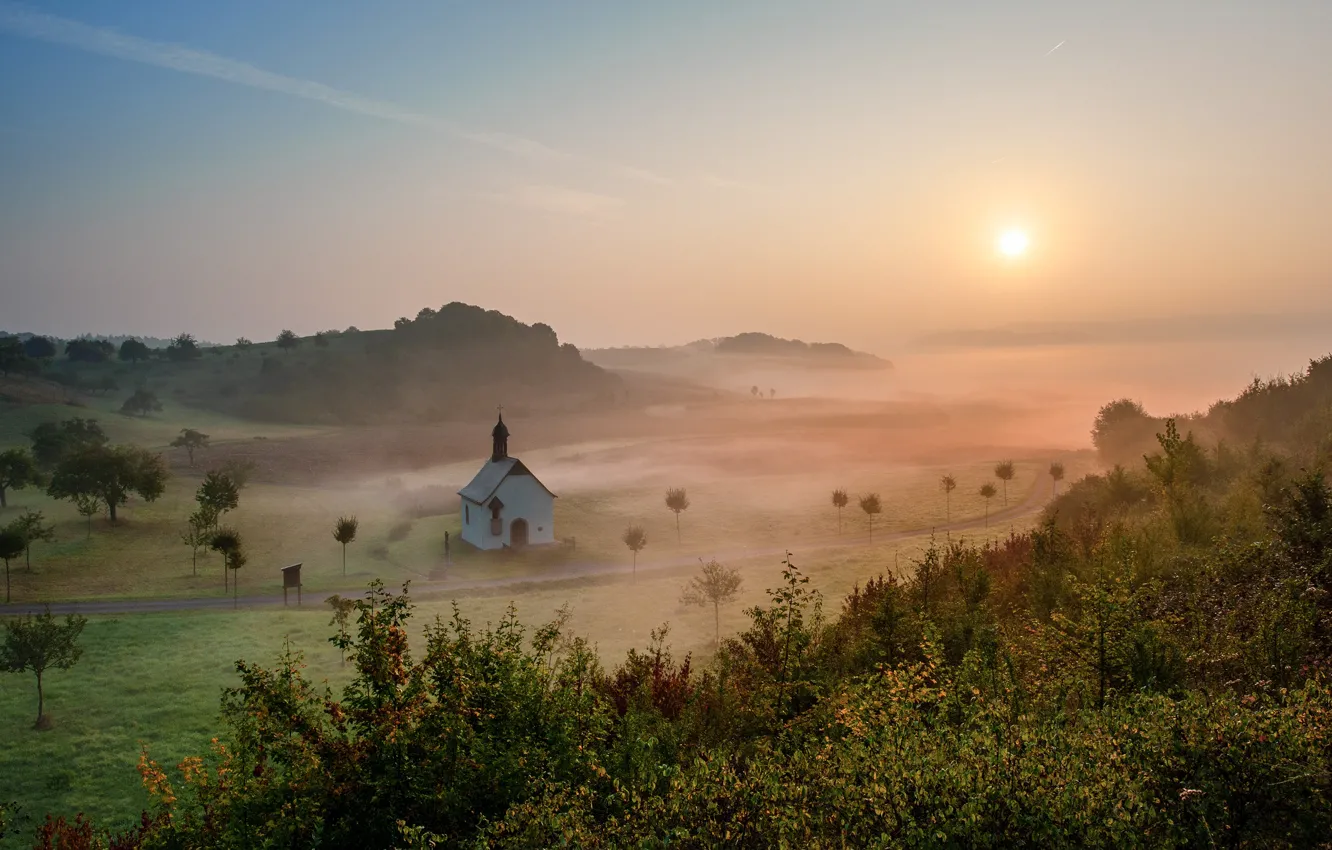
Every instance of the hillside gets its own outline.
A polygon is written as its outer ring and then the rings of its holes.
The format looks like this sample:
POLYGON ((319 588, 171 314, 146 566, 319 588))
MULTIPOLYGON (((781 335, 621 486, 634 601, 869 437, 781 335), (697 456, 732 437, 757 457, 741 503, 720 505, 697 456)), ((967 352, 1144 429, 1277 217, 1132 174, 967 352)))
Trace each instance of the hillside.
POLYGON ((586 361, 575 346, 560 343, 554 330, 541 322, 529 326, 501 313, 455 302, 436 310, 428 308, 386 330, 327 332, 303 339, 287 332, 277 342, 212 346, 180 341, 128 358, 112 346, 83 346, 75 356, 63 345, 58 356, 24 360, 15 371, 86 392, 120 397, 142 387, 161 399, 249 419, 276 422, 339 424, 435 422, 471 416, 504 403, 518 415, 531 411, 577 411, 614 406, 623 394, 623 380, 586 361))
POLYGON ((744 333, 729 337, 696 341, 685 345, 666 347, 628 347, 587 350, 584 357, 596 365, 625 374, 653 374, 741 393, 784 397, 807 396, 859 398, 883 396, 883 381, 894 373, 892 363, 873 354, 855 351, 839 343, 807 343, 800 340, 784 339, 761 333, 744 333))

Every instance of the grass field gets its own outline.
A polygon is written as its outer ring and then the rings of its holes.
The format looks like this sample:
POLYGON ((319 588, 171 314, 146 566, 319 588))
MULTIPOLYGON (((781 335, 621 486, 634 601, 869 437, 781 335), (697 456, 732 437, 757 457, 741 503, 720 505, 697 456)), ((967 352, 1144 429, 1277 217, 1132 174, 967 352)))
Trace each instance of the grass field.
MULTIPOLYGON (((308 675, 336 686, 346 677, 336 651, 325 639, 332 633, 327 610, 309 593, 304 608, 192 612, 91 618, 83 640, 85 654, 76 669, 47 676, 47 709, 56 726, 48 732, 34 732, 35 692, 31 676, 4 676, 0 681, 0 796, 18 800, 28 813, 83 811, 101 822, 127 822, 147 803, 134 769, 140 750, 145 744, 160 762, 173 765, 184 756, 204 752, 211 737, 223 731, 218 716, 220 690, 235 683, 234 662, 239 659, 268 664, 281 652, 284 640, 305 654, 308 675)), ((512 601, 525 624, 548 622, 562 604, 572 607, 571 630, 595 641, 606 664, 614 664, 629 648, 646 646, 651 629, 669 622, 675 651, 708 657, 714 635, 711 613, 679 604, 680 590, 692 569, 682 568, 595 580, 588 579, 457 597, 462 612, 477 624, 496 621, 512 601)), ((930 541, 924 536, 870 547, 805 553, 794 560, 826 598, 825 612, 835 616, 843 596, 856 584, 895 566, 905 572, 930 541)), ((764 589, 779 582, 780 558, 733 560, 745 579, 738 602, 722 610, 721 633, 733 633, 745 626, 744 608, 764 601, 764 589)), ((417 598, 417 630, 437 615, 448 617, 453 599, 435 594, 417 598)))

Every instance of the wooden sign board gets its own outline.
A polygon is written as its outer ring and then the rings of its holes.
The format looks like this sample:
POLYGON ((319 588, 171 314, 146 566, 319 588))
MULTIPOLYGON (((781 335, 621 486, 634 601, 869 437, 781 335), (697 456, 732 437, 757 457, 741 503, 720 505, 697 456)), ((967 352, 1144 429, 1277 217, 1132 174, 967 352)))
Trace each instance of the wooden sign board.
POLYGON ((297 589, 298 602, 298 608, 301 603, 301 571, 302 563, 298 563, 282 568, 283 579, 284 603, 284 607, 287 603, 287 593, 288 589, 293 587, 297 589))

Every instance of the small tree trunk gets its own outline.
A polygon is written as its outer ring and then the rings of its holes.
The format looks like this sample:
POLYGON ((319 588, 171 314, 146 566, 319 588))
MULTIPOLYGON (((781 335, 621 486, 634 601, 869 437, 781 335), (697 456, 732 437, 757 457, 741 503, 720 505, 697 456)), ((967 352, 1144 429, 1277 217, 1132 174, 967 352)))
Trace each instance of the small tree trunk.
POLYGON ((31 573, 30 548, 30 542, 25 544, 25 571, 31 573))
POLYGON ((715 638, 714 645, 719 649, 719 603, 714 601, 715 638))
POLYGON ((108 506, 109 518, 110 522, 115 523, 117 520, 117 511, 115 502, 111 498, 106 500, 108 506))
POLYGON ((635 581, 636 579, 636 570, 637 550, 634 550, 633 555, 633 561, 632 576, 635 581))
POLYGON ((346 577, 346 545, 344 542, 342 545, 342 556, 343 576, 346 577))
POLYGON ((680 528, 680 512, 676 511, 677 539, 677 544, 681 543, 680 528))
POLYGON ((7 488, 0 485, 0 508, 4 508, 7 507, 7 488))
POLYGON ((10 596, 10 563, 8 559, 5 559, 6 592, 6 604, 10 604, 11 601, 10 596))
POLYGON ((37 724, 40 725, 44 712, 44 696, 42 671, 36 671, 37 682, 37 686, 39 702, 37 720, 37 724))
POLYGON ((842 533, 842 510, 840 507, 837 509, 838 523, 838 533, 840 537, 842 533))
POLYGON ((90 539, 91 535, 91 524, 93 515, 88 513, 87 518, 87 530, 86 539, 90 539))

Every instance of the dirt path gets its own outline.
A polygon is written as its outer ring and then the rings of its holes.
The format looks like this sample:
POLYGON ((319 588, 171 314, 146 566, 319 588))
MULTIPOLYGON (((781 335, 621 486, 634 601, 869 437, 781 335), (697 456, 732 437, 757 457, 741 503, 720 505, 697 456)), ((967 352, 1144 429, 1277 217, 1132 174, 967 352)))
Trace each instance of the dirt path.
MULTIPOLYGON (((464 581, 423 579, 413 582, 413 594, 419 597, 484 594, 495 591, 629 574, 633 568, 624 564, 585 564, 566 565, 557 570, 538 576, 500 578, 464 581)), ((50 604, 52 613, 107 614, 171 612, 193 610, 223 610, 238 606, 247 608, 283 606, 280 594, 241 597, 237 600, 223 597, 92 601, 50 604)), ((840 536, 804 537, 797 543, 785 546, 758 546, 713 554, 719 560, 745 560, 766 557, 781 558, 788 552, 794 554, 837 549, 855 549, 919 537, 932 531, 928 527, 876 535, 873 543, 860 536, 840 536)), ((1045 491, 1038 480, 1022 503, 992 513, 988 518, 964 520, 932 529, 935 535, 940 536, 1003 526, 1015 519, 1027 516, 1041 509, 1046 501, 1045 491)), ((648 573, 688 567, 698 562, 698 557, 692 555, 638 563, 637 571, 648 573)), ((21 615, 41 612, 47 606, 32 604, 0 605, 0 615, 21 615)), ((336 593, 355 596, 364 591, 364 585, 344 589, 322 591, 321 596, 336 593)))

